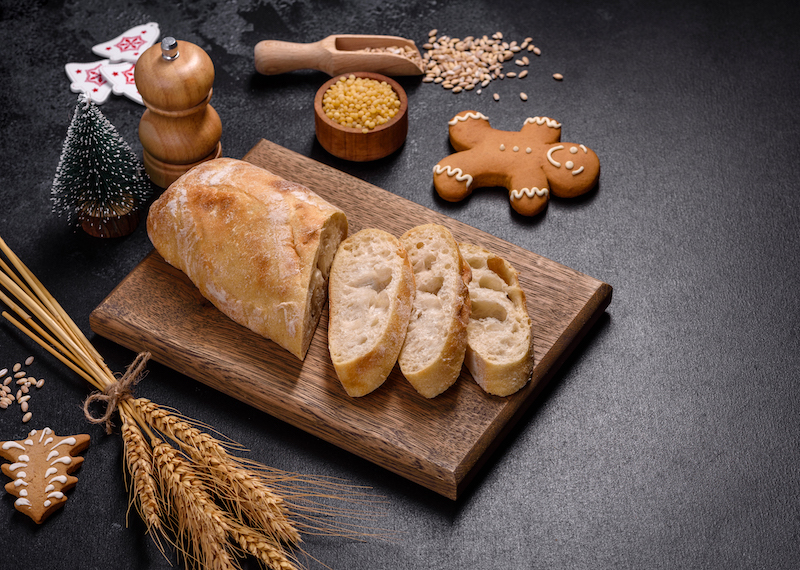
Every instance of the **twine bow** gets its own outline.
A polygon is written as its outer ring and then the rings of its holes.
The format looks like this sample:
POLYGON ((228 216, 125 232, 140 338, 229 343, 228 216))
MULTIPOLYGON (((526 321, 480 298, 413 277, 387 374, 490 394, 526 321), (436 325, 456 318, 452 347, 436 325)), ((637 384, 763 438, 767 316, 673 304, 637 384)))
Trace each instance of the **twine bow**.
POLYGON ((138 354, 121 378, 115 382, 110 384, 101 392, 97 391, 89 395, 84 403, 84 414, 88 421, 95 424, 105 423, 108 435, 112 432, 111 417, 121 401, 131 397, 132 393, 132 387, 142 379, 146 373, 145 367, 151 355, 149 352, 143 352, 138 354), (103 416, 95 416, 89 411, 89 406, 96 401, 104 402, 106 406, 103 416))

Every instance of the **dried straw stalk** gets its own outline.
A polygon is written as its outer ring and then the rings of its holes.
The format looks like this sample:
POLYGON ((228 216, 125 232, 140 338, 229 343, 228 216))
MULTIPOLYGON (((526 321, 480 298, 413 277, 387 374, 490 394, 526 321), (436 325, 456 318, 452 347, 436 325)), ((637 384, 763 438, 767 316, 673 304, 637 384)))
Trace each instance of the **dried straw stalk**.
POLYGON ((329 479, 308 477, 271 468, 233 456, 228 450, 234 446, 202 431, 197 423, 146 399, 132 397, 131 388, 142 378, 149 353, 139 354, 124 376, 118 379, 105 364, 104 360, 59 304, 0 238, 0 249, 12 265, 0 258, 0 299, 12 312, 3 311, 1 315, 98 390, 84 403, 88 420, 104 424, 110 434, 112 412, 119 412, 126 469, 130 476, 130 498, 154 540, 163 553, 162 539, 174 545, 189 567, 200 569, 238 569, 243 556, 252 556, 270 570, 295 570, 302 533, 334 535, 357 539, 381 535, 376 531, 363 526, 363 518, 376 515, 362 510, 373 500, 361 491, 329 479), (106 413, 97 419, 88 409, 94 400, 106 403, 106 413))

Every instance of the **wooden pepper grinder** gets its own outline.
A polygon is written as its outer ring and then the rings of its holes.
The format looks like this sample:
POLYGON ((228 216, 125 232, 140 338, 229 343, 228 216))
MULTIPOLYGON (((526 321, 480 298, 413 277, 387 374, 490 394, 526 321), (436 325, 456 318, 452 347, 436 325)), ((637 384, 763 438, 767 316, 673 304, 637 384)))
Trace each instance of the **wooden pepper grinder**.
POLYGON ((151 47, 142 54, 136 64, 134 74, 137 88, 147 108, 139 123, 139 136, 143 149, 143 160, 146 171, 152 182, 164 189, 195 165, 221 156, 221 121, 216 111, 209 105, 214 77, 214 67, 210 58, 204 50, 192 43, 165 37, 162 42, 151 47))

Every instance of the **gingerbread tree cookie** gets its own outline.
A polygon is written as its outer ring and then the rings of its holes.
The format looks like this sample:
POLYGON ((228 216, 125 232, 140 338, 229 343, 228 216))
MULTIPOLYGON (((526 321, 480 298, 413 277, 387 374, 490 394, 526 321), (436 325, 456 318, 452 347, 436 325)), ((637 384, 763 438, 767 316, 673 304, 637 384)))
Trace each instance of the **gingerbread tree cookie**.
POLYGON ((546 117, 527 118, 518 132, 497 130, 491 127, 488 118, 480 112, 463 111, 449 121, 450 141, 457 152, 440 161, 433 169, 434 186, 441 197, 449 201, 459 201, 470 195, 475 188, 490 187, 504 187, 508 190, 512 207, 521 214, 531 216, 542 212, 551 194, 560 197, 573 197, 586 193, 596 185, 599 177, 600 164, 597 155, 585 145, 572 143, 560 143, 561 123, 546 117))
POLYGON ((78 479, 70 474, 82 464, 83 458, 75 455, 88 448, 90 436, 85 434, 66 437, 57 436, 49 427, 40 431, 32 430, 24 440, 0 442, 0 456, 13 463, 1 465, 3 473, 14 480, 6 484, 5 488, 8 493, 18 497, 14 504, 16 509, 40 524, 51 514, 68 500, 63 492, 74 487, 78 479))

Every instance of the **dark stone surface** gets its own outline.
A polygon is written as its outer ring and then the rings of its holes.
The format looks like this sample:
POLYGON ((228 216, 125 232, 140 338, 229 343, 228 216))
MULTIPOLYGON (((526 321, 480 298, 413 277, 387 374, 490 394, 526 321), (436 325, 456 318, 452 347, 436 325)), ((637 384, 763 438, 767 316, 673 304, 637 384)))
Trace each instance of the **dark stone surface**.
MULTIPOLYGON (((213 58, 217 73, 212 103, 222 117, 224 155, 239 158, 263 137, 611 284, 615 298, 605 315, 459 502, 446 500, 155 363, 136 392, 213 426, 250 449, 251 459, 292 471, 340 477, 385 496, 386 517, 376 522, 394 533, 391 541, 352 542, 310 536, 304 549, 332 568, 614 568, 796 568, 800 555, 798 284, 800 201, 797 196, 799 8, 791 2, 588 2, 370 1, 110 2, 82 1, 0 3, 0 125, 0 235, 33 270, 98 346, 113 370, 123 370, 134 355, 88 331, 88 314, 151 249, 143 225, 127 238, 106 241, 90 237, 53 215, 48 194, 77 95, 71 94, 63 65, 95 59, 90 48, 140 23, 159 22, 162 33, 199 44, 213 58), (252 49, 261 38, 311 42, 334 33, 377 33, 407 36, 421 45, 432 27, 455 37, 503 32, 508 40, 532 36, 544 53, 531 64, 528 79, 495 81, 482 93, 453 94, 416 80, 402 80, 410 99, 410 136, 401 151, 374 164, 350 164, 331 157, 315 142, 312 107, 314 91, 328 77, 312 71, 265 78, 254 73, 252 49), (552 200, 545 213, 532 221, 513 214, 503 191, 484 191, 457 205, 436 198, 430 168, 450 151, 445 121, 468 107, 486 113, 496 128, 515 131, 526 116, 545 115, 562 121, 564 138, 586 143, 601 156, 600 189, 578 200, 552 200)), ((11 495, 0 496, 1 567, 12 569, 121 569, 170 568, 171 550, 162 558, 133 510, 129 515, 119 438, 85 422, 80 406, 90 387, 6 324, 0 324, 0 368, 37 354, 31 371, 48 382, 33 398, 34 422, 23 426, 18 409, 0 411, 0 440, 21 439, 30 428, 50 426, 59 434, 90 433, 93 441, 65 507, 39 527, 15 511, 11 495)), ((138 154, 137 124, 144 108, 117 96, 100 108, 138 154)), ((310 568, 323 566, 300 556, 310 568)))

